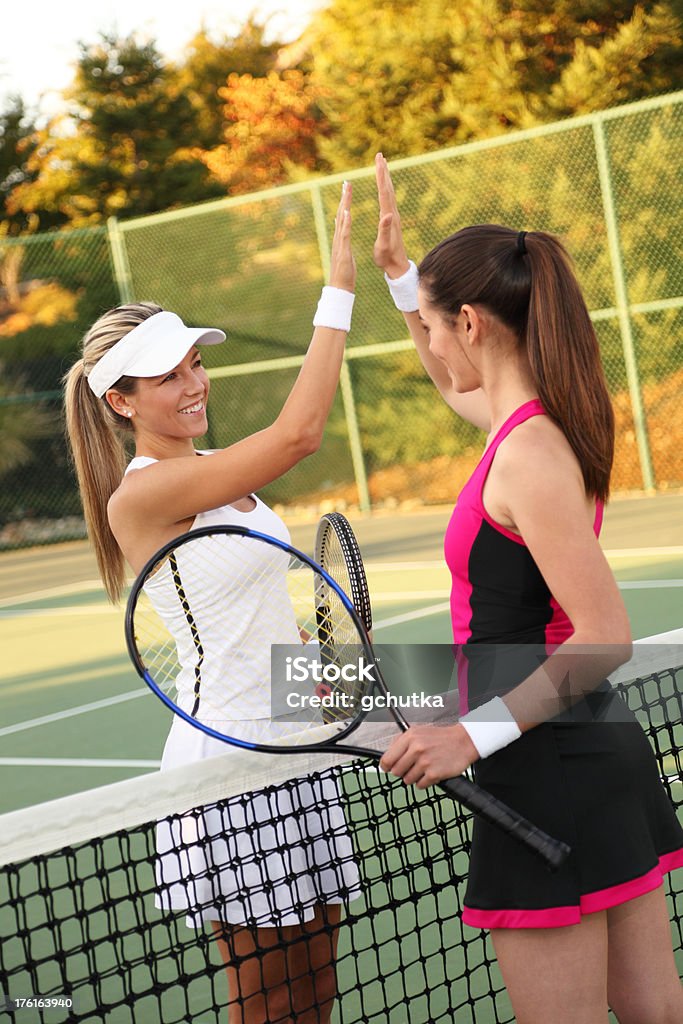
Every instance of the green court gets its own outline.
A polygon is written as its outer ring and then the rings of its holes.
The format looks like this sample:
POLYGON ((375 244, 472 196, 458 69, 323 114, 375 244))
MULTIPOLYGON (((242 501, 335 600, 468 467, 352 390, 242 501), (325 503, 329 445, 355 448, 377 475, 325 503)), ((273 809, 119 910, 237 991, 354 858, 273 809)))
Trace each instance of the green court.
MULTIPOLYGON (((49 550, 10 553, 0 557, 0 640, 5 656, 0 674, 2 708, 0 774, 3 812, 156 771, 171 715, 144 687, 127 659, 123 633, 123 610, 107 604, 85 544, 75 544, 49 550)), ((342 933, 338 973, 343 1008, 334 1020, 397 1024, 431 1024, 435 1021, 484 1024, 512 1021, 502 983, 484 941, 459 923, 461 877, 465 874, 467 831, 450 800, 430 802, 400 787, 390 788, 377 772, 364 770, 362 788, 350 772, 344 780, 350 818, 359 815, 354 844, 363 858, 364 896, 350 906, 349 928, 342 933), (412 816, 420 814, 419 830, 413 831, 412 816)), ((439 550, 449 511, 440 509, 352 520, 365 558, 375 614, 374 639, 379 644, 449 644, 448 575, 439 550)), ((636 638, 682 626, 683 496, 614 502, 606 525, 603 544, 623 592, 636 638)), ((137 913, 126 890, 136 888, 152 921, 147 939, 132 933, 122 946, 131 988, 143 991, 150 964, 157 955, 162 987, 169 939, 168 922, 153 912, 153 832, 134 836, 119 869, 110 873, 108 883, 121 901, 114 924, 133 928, 137 913), (132 886, 124 860, 143 861, 132 886)), ((171 1020, 217 1021, 210 1008, 221 1000, 223 974, 216 957, 179 922, 175 941, 182 947, 182 970, 191 979, 182 996, 189 1017, 177 1016, 178 987, 174 982, 165 996, 171 1020)), ((91 1017, 115 1024, 155 1024, 160 1009, 157 996, 140 1001, 132 1018, 123 1006, 100 1019, 96 1008, 118 1000, 124 990, 120 964, 105 941, 87 969, 99 979, 91 1017)), ((123 859, 114 839, 107 839, 104 849, 79 854, 79 875, 98 877, 111 850, 112 864, 123 859)), ((310 552, 316 523, 293 524, 292 543, 310 552)), ((56 964, 45 964, 39 976, 43 992, 59 986, 56 964)), ((75 919, 63 927, 62 940, 77 948, 82 934, 75 919)), ((49 949, 50 934, 34 916, 35 950, 49 949)), ((113 922, 94 916, 94 939, 104 939, 113 922)), ((63 871, 49 879, 58 896, 68 902, 63 871)))

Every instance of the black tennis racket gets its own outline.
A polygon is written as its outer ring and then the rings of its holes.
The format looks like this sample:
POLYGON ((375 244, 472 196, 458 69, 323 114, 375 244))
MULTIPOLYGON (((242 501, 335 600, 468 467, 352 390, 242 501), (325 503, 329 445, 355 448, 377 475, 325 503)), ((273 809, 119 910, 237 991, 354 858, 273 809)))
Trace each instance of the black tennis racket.
MULTIPOLYGON (((379 760, 383 752, 343 743, 368 715, 374 696, 389 696, 364 625, 348 596, 323 567, 281 539, 232 525, 191 530, 163 546, 147 563, 133 585, 126 608, 126 637, 129 653, 140 676, 173 712, 206 734, 233 745, 274 753, 295 753, 305 749, 350 753, 379 760)), ((441 782, 441 789, 536 852, 549 867, 558 868, 569 852, 569 846, 550 837, 463 776, 441 782)), ((410 725, 396 707, 389 708, 398 728, 405 731, 410 725)))
MULTIPOLYGON (((365 571, 358 543, 349 522, 341 513, 331 512, 322 516, 318 526, 314 548, 314 559, 338 585, 342 592, 349 598, 369 637, 372 624, 372 610, 365 571)), ((344 618, 338 593, 328 585, 321 574, 316 581, 316 616, 317 634, 322 664, 333 665, 343 663, 347 653, 345 649, 348 645, 353 652, 358 643, 356 631, 352 621, 348 620, 348 629, 344 630, 340 628, 344 618)), ((323 721, 329 721, 331 716, 328 710, 323 709, 323 721)), ((344 688, 343 678, 337 686, 344 688)))
POLYGON ((314 551, 314 559, 337 583, 345 595, 349 597, 368 635, 372 628, 372 609, 366 575, 359 546, 350 524, 341 513, 333 512, 322 515, 317 530, 314 551))

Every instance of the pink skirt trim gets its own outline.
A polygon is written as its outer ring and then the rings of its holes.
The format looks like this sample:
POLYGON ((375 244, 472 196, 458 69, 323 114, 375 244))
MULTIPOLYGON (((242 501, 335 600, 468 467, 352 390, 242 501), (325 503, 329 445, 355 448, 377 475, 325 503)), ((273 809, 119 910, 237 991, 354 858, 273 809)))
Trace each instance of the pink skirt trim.
POLYGON ((605 910, 657 889, 663 882, 663 875, 683 865, 683 848, 659 857, 658 866, 638 878, 581 896, 579 905, 562 906, 535 910, 528 909, 484 910, 464 906, 462 918, 464 924, 478 929, 513 928, 546 928, 570 926, 580 923, 582 915, 605 910))

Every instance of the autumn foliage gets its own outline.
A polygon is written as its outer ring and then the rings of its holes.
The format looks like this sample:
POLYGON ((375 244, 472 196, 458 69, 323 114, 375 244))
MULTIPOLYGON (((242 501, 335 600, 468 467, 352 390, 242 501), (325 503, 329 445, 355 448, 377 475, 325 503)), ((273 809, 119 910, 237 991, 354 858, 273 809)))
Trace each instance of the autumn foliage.
POLYGON ((197 31, 179 62, 167 61, 152 40, 106 35, 84 45, 62 112, 47 125, 33 126, 30 115, 15 98, 0 116, 0 236, 101 223, 109 216, 132 217, 200 202, 217 196, 254 191, 311 175, 369 165, 377 148, 391 157, 404 157, 549 122, 683 87, 681 7, 679 0, 552 0, 383 0, 332 0, 315 12, 301 39, 287 45, 268 37, 267 28, 250 15, 236 34, 219 36, 197 31))
POLYGON ((265 77, 231 74, 225 87, 218 91, 225 102, 223 140, 219 145, 207 151, 194 151, 208 168, 213 178, 234 195, 284 183, 291 177, 294 168, 311 172, 318 168, 317 140, 326 133, 326 123, 316 106, 316 92, 300 70, 279 72, 271 71, 265 77))

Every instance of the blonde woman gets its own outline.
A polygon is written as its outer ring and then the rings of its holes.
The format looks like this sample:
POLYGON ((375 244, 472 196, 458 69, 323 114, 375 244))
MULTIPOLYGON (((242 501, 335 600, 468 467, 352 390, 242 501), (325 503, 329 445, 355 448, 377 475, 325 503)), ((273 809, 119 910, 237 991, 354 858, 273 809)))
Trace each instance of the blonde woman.
MULTIPOLYGON (((221 330, 186 327, 177 315, 150 303, 136 303, 114 309, 99 319, 84 337, 83 356, 69 371, 66 387, 67 426, 88 527, 106 590, 113 601, 122 595, 125 561, 137 573, 158 548, 189 529, 209 524, 238 523, 289 540, 285 525, 255 494, 318 448, 335 395, 354 298, 355 266, 351 248, 351 187, 345 185, 337 214, 331 257, 330 286, 324 289, 313 323, 314 331, 302 368, 279 415, 270 426, 217 452, 201 453, 194 442, 206 433, 209 380, 201 362, 201 346, 225 340, 221 330), (126 468, 122 434, 133 438, 136 456, 126 468)), ((204 807, 199 826, 204 842, 188 852, 179 848, 188 831, 188 820, 158 828, 162 908, 185 910, 194 927, 211 924, 226 965, 230 995, 229 1024, 259 1024, 266 1021, 328 1022, 336 992, 334 961, 340 904, 357 894, 358 877, 335 788, 306 783, 275 795, 256 794, 247 806, 237 800, 225 810, 204 807), (247 837, 240 830, 247 817, 252 828, 247 837)), ((165 747, 162 768, 171 768, 226 751, 224 746, 176 717, 165 747)), ((233 696, 232 717, 250 719, 244 696, 233 696)), ((270 724, 264 720, 253 723, 255 737, 270 724)), ((201 718, 203 711, 199 698, 191 713, 201 718)), ((263 651, 264 669, 269 670, 270 651, 263 651)))

